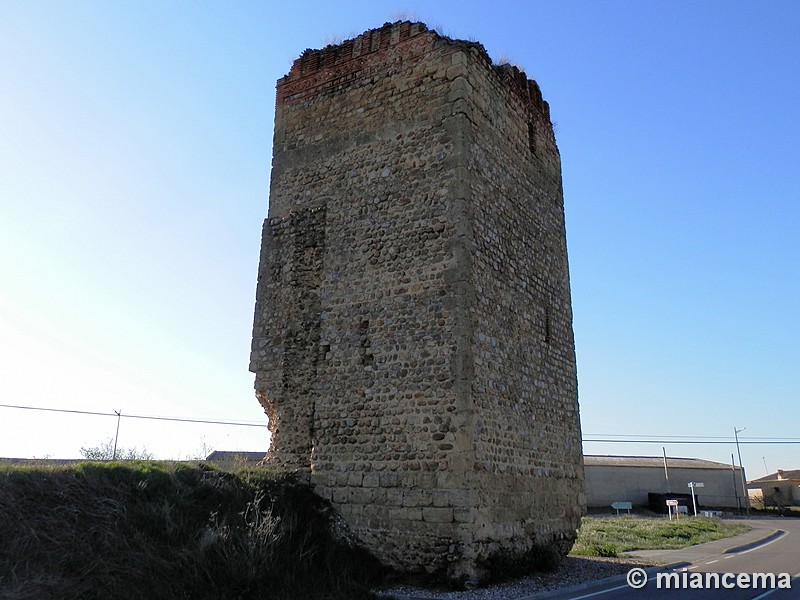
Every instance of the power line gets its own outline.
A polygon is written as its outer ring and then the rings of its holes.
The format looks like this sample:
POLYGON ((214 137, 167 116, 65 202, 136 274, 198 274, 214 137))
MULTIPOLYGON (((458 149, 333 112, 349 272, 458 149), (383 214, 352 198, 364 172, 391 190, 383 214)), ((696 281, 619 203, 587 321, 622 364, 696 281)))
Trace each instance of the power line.
MULTIPOLYGON (((684 439, 691 440, 713 441, 717 440, 730 441, 730 436, 708 436, 686 435, 663 435, 639 434, 589 433, 582 434, 587 437, 596 438, 608 437, 617 438, 636 438, 629 441, 633 442, 640 441, 649 441, 654 440, 660 442, 684 439)), ((777 441, 800 442, 800 437, 758 437, 743 438, 752 441, 777 441)))
MULTIPOLYGON (((589 438, 582 438, 583 443, 628 443, 681 444, 727 444, 734 443, 733 439, 720 436, 693 436, 683 435, 649 436, 641 434, 588 434, 589 438), (598 436, 608 436, 603 439, 598 436)), ((0 408, 6 408, 52 412, 87 415, 179 422, 267 428, 267 424, 250 421, 226 421, 210 419, 199 419, 180 417, 171 417, 147 415, 121 414, 114 412, 100 412, 71 409, 62 409, 16 405, 0 404, 0 408)), ((800 444, 800 438, 768 438, 754 438, 740 439, 739 444, 800 444)))
MULTIPOLYGON (((583 438, 582 442, 599 443, 650 443, 678 445, 683 444, 735 444, 734 439, 722 440, 686 440, 664 439, 588 439, 583 438)), ((800 444, 800 440, 794 439, 780 439, 758 438, 760 439, 739 440, 739 444, 800 444)))
POLYGON ((669 435, 659 436, 648 434, 624 434, 602 433, 584 433, 584 435, 595 437, 601 437, 605 436, 621 438, 650 438, 657 437, 661 438, 690 439, 729 439, 725 436, 708 436, 686 435, 669 435))
POLYGON ((69 409, 62 409, 14 405, 0 404, 0 407, 7 408, 52 412, 76 414, 102 416, 155 420, 171 421, 195 423, 255 427, 266 427, 266 424, 253 422, 241 421, 224 421, 208 419, 197 419, 177 417, 170 417, 139 415, 98 412, 69 409))

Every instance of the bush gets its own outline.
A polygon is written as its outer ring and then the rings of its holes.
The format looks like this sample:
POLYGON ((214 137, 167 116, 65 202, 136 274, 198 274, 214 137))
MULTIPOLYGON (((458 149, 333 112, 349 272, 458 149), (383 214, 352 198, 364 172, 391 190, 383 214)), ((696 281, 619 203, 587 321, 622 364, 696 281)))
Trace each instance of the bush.
POLYGON ((156 457, 144 448, 140 450, 136 448, 125 449, 120 447, 116 447, 113 438, 111 438, 96 446, 90 447, 82 447, 79 452, 84 459, 92 461, 125 460, 152 460, 156 457))
POLYGON ((593 544, 587 549, 586 555, 592 556, 612 558, 618 558, 619 552, 615 544, 593 544))

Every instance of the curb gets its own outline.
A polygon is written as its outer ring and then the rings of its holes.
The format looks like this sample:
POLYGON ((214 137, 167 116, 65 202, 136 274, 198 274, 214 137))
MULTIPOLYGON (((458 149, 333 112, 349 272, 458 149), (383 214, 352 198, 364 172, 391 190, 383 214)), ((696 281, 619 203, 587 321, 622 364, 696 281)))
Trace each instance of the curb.
POLYGON ((727 549, 722 552, 724 554, 730 554, 743 552, 766 544, 783 537, 787 532, 781 529, 778 529, 760 539, 727 549))
MULTIPOLYGON (((769 533, 765 534, 755 540, 747 542, 721 550, 712 551, 705 556, 712 556, 744 552, 771 542, 781 537, 787 533, 784 529, 774 529, 769 533)), ((701 544, 697 546, 690 546, 679 549, 665 550, 666 555, 638 555, 636 550, 625 552, 624 555, 631 558, 639 558, 657 560, 659 556, 667 557, 671 554, 676 554, 685 551, 691 551, 704 545, 701 544)), ((726 541, 732 541, 739 537, 747 535, 747 531, 726 541)), ((724 539, 708 542, 705 544, 713 544, 725 541, 724 539)))

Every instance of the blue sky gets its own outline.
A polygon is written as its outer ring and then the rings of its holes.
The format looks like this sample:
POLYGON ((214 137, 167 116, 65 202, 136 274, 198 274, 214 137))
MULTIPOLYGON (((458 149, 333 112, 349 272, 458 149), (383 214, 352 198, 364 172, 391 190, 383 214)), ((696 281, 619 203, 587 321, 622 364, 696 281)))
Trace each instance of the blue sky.
MULTIPOLYGON (((479 40, 494 59, 508 58, 538 81, 552 109, 562 159, 582 420, 586 439, 641 435, 670 443, 585 443, 586 453, 671 454, 729 462, 733 444, 678 444, 677 436, 732 438, 733 427, 745 428, 742 438, 800 438, 800 315, 800 208, 800 120, 796 116, 800 85, 800 5, 793 2, 380 2, 248 2, 4 2, 0 11, 0 403, 106 412, 265 422, 247 369, 261 224, 267 210, 275 82, 305 48, 318 48, 402 17, 418 19, 450 36, 479 40)), ((115 419, 0 408, 0 456, 78 456, 80 447, 95 445, 114 435, 115 419)), ((145 447, 163 458, 195 455, 205 448, 264 450, 268 439, 265 428, 165 423, 124 419, 119 445, 145 447)), ((742 446, 748 475, 800 467, 800 444, 742 446)))

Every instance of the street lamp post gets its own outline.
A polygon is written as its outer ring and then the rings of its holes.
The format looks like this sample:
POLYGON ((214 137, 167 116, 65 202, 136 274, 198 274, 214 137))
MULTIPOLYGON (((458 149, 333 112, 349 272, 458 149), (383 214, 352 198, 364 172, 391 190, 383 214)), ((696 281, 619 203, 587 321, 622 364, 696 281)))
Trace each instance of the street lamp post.
POLYGON ((739 461, 741 481, 743 496, 743 501, 745 505, 748 518, 750 514, 749 507, 749 503, 745 480, 743 467, 739 443, 738 437, 738 433, 743 431, 747 428, 738 429, 738 431, 734 425, 734 432, 737 450, 739 461))

